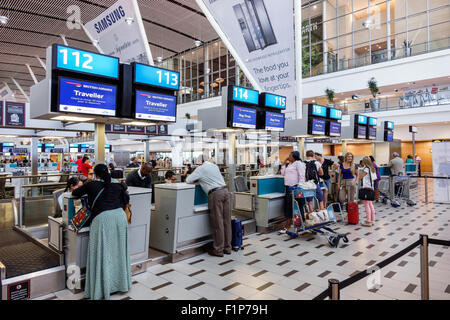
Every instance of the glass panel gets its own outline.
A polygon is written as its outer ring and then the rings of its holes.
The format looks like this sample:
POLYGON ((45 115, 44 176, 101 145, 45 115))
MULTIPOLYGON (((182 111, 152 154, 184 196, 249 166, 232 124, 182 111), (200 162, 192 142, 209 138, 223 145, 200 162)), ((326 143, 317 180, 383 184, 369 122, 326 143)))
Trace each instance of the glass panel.
POLYGON ((450 47, 450 22, 446 22, 438 25, 430 26, 430 36, 431 40, 430 45, 430 50, 438 50, 450 47))
POLYGON ((449 5, 449 1, 447 0, 429 0, 429 8, 432 9, 446 5, 449 5))
POLYGON ((427 9, 427 0, 408 0, 408 15, 417 14, 415 13, 425 12, 427 9))
POLYGON ((450 8, 448 7, 446 8, 440 9, 438 10, 430 11, 430 24, 433 25, 438 23, 445 22, 450 20, 450 8))
POLYGON ((391 11, 391 20, 403 18, 406 16, 406 0, 396 0, 393 5, 393 9, 391 11))

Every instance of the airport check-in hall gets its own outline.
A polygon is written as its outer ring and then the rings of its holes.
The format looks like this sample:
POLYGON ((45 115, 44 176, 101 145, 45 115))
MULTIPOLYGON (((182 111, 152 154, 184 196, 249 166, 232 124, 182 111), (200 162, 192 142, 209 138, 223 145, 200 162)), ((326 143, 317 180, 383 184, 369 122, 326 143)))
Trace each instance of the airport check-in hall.
POLYGON ((269 300, 443 300, 450 300, 450 71, 442 66, 450 64, 450 2, 446 0, 367 1, 315 0, 146 1, 142 0, 70 1, 0 0, 0 300, 178 300, 173 315, 242 316, 237 300, 249 300, 247 314, 265 316, 276 313, 269 300), (228 303, 207 312, 185 301, 212 300, 228 303))

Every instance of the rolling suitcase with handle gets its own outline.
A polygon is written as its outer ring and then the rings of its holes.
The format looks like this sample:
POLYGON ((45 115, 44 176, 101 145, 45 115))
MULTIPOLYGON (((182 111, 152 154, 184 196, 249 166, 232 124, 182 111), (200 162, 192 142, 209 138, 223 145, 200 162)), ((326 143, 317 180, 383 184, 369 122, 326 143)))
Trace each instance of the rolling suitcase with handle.
POLYGON ((232 239, 231 243, 233 251, 237 251, 240 249, 244 249, 243 244, 243 229, 241 220, 237 219, 232 219, 232 239))
POLYGON ((347 214, 348 212, 347 219, 349 224, 358 224, 359 220, 359 211, 358 204, 355 202, 351 203, 350 202, 347 206, 347 214))

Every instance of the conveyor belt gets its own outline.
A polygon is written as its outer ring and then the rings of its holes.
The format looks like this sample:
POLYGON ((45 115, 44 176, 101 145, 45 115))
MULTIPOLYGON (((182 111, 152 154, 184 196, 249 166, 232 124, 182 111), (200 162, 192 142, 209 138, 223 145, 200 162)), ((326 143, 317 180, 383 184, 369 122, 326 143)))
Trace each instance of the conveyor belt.
POLYGON ((50 268, 59 266, 59 259, 57 254, 54 254, 37 245, 15 230, 9 229, 2 229, 0 232, 0 261, 6 266, 6 278, 10 278, 50 268))

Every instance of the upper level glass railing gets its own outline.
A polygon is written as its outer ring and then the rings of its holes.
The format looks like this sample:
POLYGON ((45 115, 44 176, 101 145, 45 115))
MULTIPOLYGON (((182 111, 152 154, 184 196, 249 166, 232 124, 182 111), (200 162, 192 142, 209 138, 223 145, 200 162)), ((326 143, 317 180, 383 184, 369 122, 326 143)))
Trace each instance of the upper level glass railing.
POLYGON ((339 103, 334 105, 342 110, 344 114, 350 114, 374 112, 386 111, 402 109, 426 107, 445 105, 450 105, 450 90, 433 93, 421 90, 419 91, 413 92, 409 95, 378 98, 379 100, 378 108, 374 108, 369 99, 339 103))

